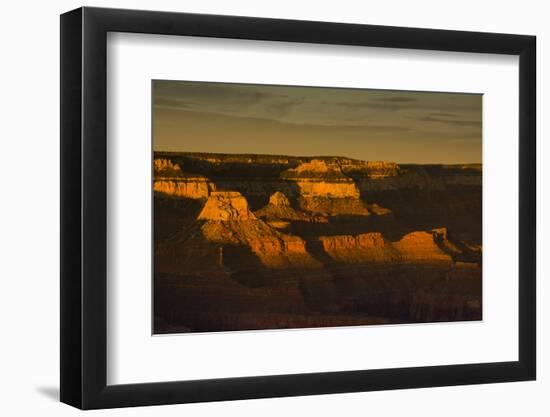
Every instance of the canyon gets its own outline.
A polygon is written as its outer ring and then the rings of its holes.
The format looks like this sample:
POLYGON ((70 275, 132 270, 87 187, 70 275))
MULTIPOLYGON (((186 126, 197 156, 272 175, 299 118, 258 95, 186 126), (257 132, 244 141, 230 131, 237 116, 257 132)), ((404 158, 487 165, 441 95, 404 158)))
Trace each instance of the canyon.
POLYGON ((302 157, 279 155, 244 155, 155 152, 153 163, 154 219, 154 333, 217 331, 475 320, 481 320, 482 220, 482 165, 418 165, 379 161, 365 161, 335 156, 302 157))

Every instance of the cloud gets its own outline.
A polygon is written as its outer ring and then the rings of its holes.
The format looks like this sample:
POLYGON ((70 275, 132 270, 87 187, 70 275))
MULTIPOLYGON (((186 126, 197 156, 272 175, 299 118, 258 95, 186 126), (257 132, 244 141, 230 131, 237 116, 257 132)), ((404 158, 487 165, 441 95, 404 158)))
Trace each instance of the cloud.
POLYGON ((409 102, 396 102, 388 101, 390 102, 385 102, 381 100, 375 101, 353 102, 336 102, 335 105, 345 108, 352 109, 369 109, 384 110, 395 111, 413 107, 409 102))
POLYGON ((280 117, 284 116, 289 113, 291 109, 299 105, 303 102, 303 98, 295 99, 286 98, 281 100, 270 100, 264 103, 263 103, 267 111, 271 113, 276 117, 280 117))
POLYGON ((462 120, 451 120, 438 118, 430 116, 426 116, 418 119, 419 121, 440 123, 457 126, 472 127, 482 127, 482 121, 462 120))
POLYGON ((430 114, 430 115, 434 117, 455 118, 456 116, 457 118, 457 114, 451 113, 439 112, 435 112, 430 114))
POLYGON ((417 101, 417 99, 412 97, 394 96, 392 97, 387 97, 374 99, 377 101, 382 102, 402 103, 407 102, 412 102, 417 101))
POLYGON ((153 104, 154 107, 163 108, 180 109, 184 110, 193 108, 193 103, 181 100, 169 98, 159 97, 155 97, 153 104))
POLYGON ((262 100, 274 98, 284 98, 287 96, 280 94, 261 91, 261 87, 236 84, 213 83, 191 82, 155 81, 155 94, 166 98, 183 96, 206 100, 220 100, 224 101, 229 100, 236 102, 256 102, 262 100))

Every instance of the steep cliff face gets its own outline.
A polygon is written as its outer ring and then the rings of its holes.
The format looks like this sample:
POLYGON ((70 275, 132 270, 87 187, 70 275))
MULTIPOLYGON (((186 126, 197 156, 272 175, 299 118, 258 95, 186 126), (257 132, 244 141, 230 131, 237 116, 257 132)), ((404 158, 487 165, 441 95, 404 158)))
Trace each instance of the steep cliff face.
POLYGON ((366 233, 355 236, 348 235, 332 236, 323 236, 319 238, 322 243, 323 249, 335 262, 342 263, 395 262, 399 256, 397 252, 390 242, 386 241, 381 233, 366 233))
POLYGON ((359 198, 359 192, 353 180, 344 174, 338 164, 334 163, 327 163, 326 161, 314 159, 310 162, 304 163, 295 168, 288 169, 281 174, 282 178, 295 181, 300 189, 300 195, 305 198, 311 197, 354 198, 359 198))
POLYGON ((367 263, 371 262, 378 263, 415 262, 452 262, 452 258, 437 245, 435 238, 442 239, 433 232, 418 231, 405 235, 402 239, 396 242, 389 242, 379 233, 368 233, 355 236, 348 235, 332 236, 323 236, 318 239, 322 242, 324 251, 337 263, 367 263))
POLYGON ((227 221, 232 220, 240 221, 249 220, 256 220, 256 217, 249 209, 247 201, 239 192, 225 191, 219 192, 212 192, 205 205, 198 217, 199 220, 227 221))
POLYGON ((452 262, 451 256, 443 251, 436 243, 435 240, 434 233, 422 231, 417 231, 405 235, 402 239, 397 242, 394 242, 393 245, 399 253, 400 259, 404 261, 435 261, 452 262))
POLYGON ((208 197, 210 193, 216 189, 215 184, 202 175, 196 175, 184 173, 180 165, 166 158, 155 158, 153 163, 154 173, 153 190, 166 195, 176 197, 181 197, 195 199, 203 199, 208 197))
MULTIPOLYGON (((444 191, 448 188, 457 186, 480 187, 482 180, 481 165, 398 165, 392 162, 380 161, 364 161, 340 157, 319 157, 315 158, 265 155, 183 154, 156 153, 154 163, 156 191, 177 197, 205 198, 215 189, 240 191, 256 209, 265 205, 266 196, 280 191, 293 200, 301 200, 302 209, 326 215, 350 214, 367 215, 370 208, 357 201, 360 195, 370 201, 369 195, 374 192, 409 190, 444 191), (348 199, 330 203, 322 199, 348 199)), ((370 210, 374 214, 380 214, 375 210, 370 210)))
POLYGON ((200 199, 207 198, 216 188, 215 184, 202 177, 184 177, 180 178, 176 178, 158 179, 154 181, 153 188, 155 192, 159 192, 168 195, 176 197, 182 197, 196 199, 200 199))
POLYGON ((214 192, 210 196, 197 219, 206 221, 201 227, 202 236, 209 242, 213 242, 222 245, 241 245, 250 248, 254 254, 258 257, 264 266, 275 269, 294 268, 316 268, 322 265, 306 252, 305 242, 299 237, 281 233, 271 227, 263 221, 257 218, 249 209, 246 199, 239 192, 214 192))
POLYGON ((303 210, 322 215, 341 215, 345 214, 364 215, 369 215, 369 211, 364 203, 360 198, 359 190, 354 181, 343 173, 338 163, 315 159, 309 162, 304 163, 295 168, 288 169, 282 173, 281 177, 287 180, 295 181, 299 189, 299 198, 300 206, 303 210))

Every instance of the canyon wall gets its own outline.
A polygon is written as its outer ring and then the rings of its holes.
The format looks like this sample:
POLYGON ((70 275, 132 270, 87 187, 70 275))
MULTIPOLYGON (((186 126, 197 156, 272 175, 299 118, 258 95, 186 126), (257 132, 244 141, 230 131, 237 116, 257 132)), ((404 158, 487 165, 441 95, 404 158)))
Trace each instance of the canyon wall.
MULTIPOLYGON (((250 200, 265 204, 266 197, 278 191, 283 193, 291 199, 320 197, 356 199, 360 197, 367 202, 369 192, 406 190, 410 189, 443 191, 450 186, 481 186, 482 180, 481 165, 398 165, 392 162, 374 161, 364 161, 339 157, 322 157, 310 158, 283 156, 176 153, 156 152, 154 161, 155 188, 159 192, 192 198, 207 198, 209 192, 217 189, 239 191, 250 200)), ((359 207, 347 208, 358 212, 365 213, 359 207)), ((339 209, 327 207, 320 211, 335 210, 339 209)), ((309 204, 312 209, 318 204, 309 204)))
POLYGON ((467 320, 482 319, 481 165, 398 165, 392 162, 364 161, 339 157, 306 157, 155 152, 153 190, 155 332, 240 330, 467 320))
POLYGON ((367 207, 360 197, 360 192, 354 180, 343 173, 341 166, 337 162, 315 159, 301 164, 295 168, 290 168, 281 174, 282 178, 295 182, 299 189, 299 204, 303 210, 322 215, 370 215, 367 207))
POLYGON ((157 177, 153 183, 153 191, 161 193, 170 196, 197 199, 203 199, 208 197, 212 191, 216 190, 216 185, 204 177, 193 177, 177 178, 171 177, 167 178, 161 177, 157 177))
POLYGON ((441 249, 436 240, 434 233, 430 232, 419 231, 407 234, 398 241, 392 242, 387 241, 381 233, 367 233, 354 236, 349 235, 331 236, 323 236, 318 239, 322 242, 324 251, 336 262, 343 263, 373 263, 424 262, 452 262, 451 256, 441 249))

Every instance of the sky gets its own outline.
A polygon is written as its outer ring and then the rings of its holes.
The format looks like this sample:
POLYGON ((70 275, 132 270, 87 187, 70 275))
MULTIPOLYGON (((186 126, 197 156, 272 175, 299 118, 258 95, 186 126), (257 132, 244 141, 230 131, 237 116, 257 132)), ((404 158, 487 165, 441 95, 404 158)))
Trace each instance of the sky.
POLYGON ((362 89, 285 86, 154 80, 152 88, 153 116, 153 146, 155 151, 267 154, 301 156, 342 156, 365 160, 380 160, 401 163, 482 163, 482 94, 471 94, 362 89))

